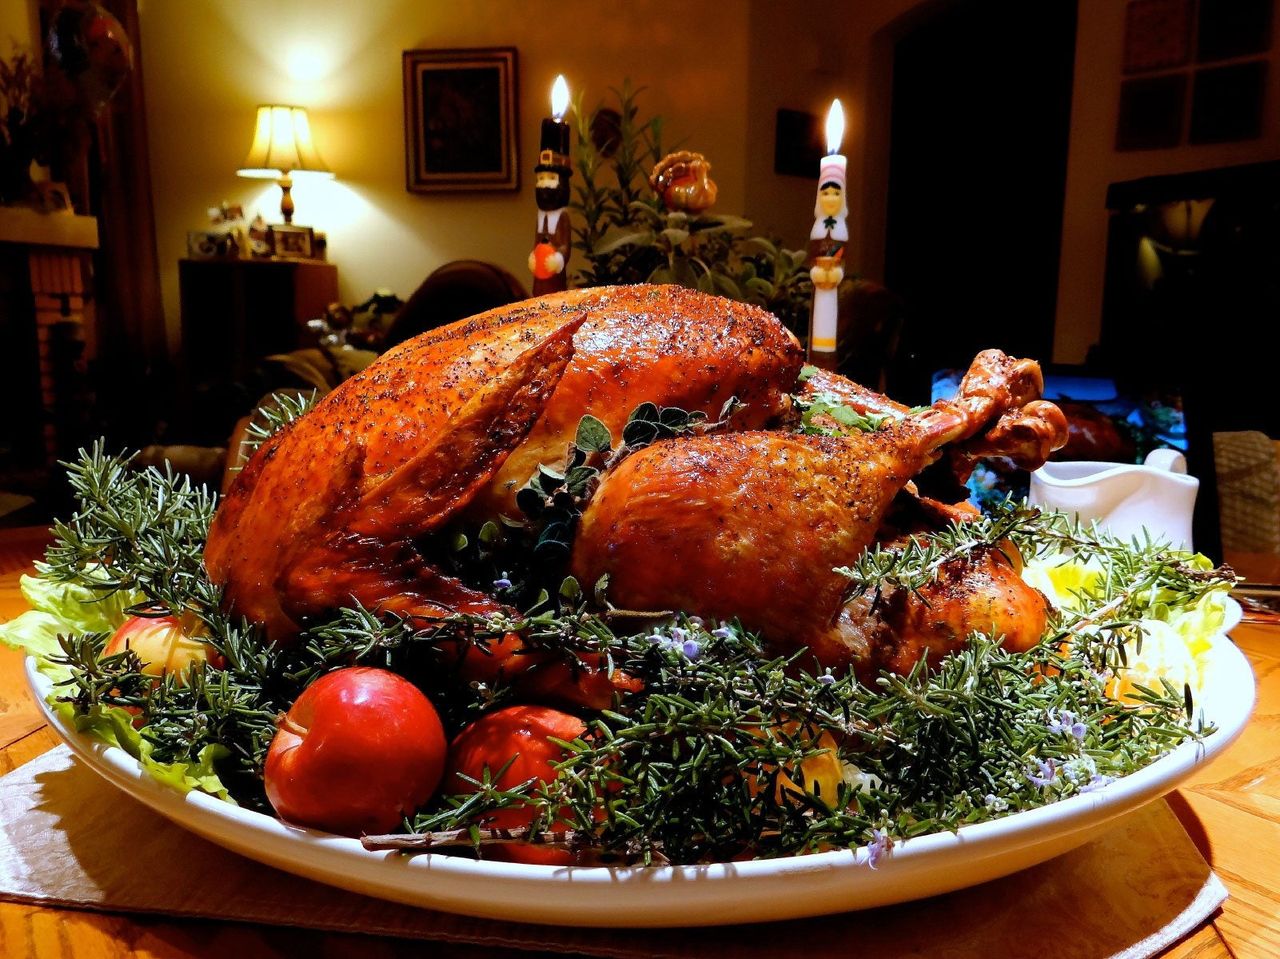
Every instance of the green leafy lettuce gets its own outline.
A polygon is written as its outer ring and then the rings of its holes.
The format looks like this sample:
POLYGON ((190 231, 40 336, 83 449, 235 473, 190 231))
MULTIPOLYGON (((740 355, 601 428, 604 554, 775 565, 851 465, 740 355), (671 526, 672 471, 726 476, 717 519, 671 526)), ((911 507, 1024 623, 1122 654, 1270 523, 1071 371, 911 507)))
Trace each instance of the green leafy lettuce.
POLYGON ((47 569, 38 563, 36 576, 22 576, 20 583, 21 592, 31 609, 0 627, 0 643, 35 657, 38 667, 56 686, 46 700, 58 715, 76 729, 129 754, 154 778, 184 792, 196 789, 232 802, 213 765, 228 752, 223 746, 210 745, 201 750, 194 762, 161 763, 152 759, 153 745, 133 724, 134 716, 121 707, 97 705, 82 714, 75 711, 71 703, 59 699, 57 686, 72 679, 72 670, 60 657, 62 650, 59 636, 114 632, 129 616, 128 609, 146 600, 141 593, 123 590, 97 591, 81 584, 58 582, 46 577, 47 569))

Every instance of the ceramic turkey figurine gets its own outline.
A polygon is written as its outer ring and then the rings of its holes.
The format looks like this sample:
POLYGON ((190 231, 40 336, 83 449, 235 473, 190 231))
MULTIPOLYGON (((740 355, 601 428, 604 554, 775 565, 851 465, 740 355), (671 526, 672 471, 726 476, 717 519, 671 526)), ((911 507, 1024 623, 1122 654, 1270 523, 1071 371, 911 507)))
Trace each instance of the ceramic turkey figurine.
POLYGON ((678 151, 665 156, 654 166, 648 182, 668 212, 682 212, 694 215, 705 211, 715 204, 718 192, 715 182, 709 176, 711 165, 702 154, 688 151, 678 151))

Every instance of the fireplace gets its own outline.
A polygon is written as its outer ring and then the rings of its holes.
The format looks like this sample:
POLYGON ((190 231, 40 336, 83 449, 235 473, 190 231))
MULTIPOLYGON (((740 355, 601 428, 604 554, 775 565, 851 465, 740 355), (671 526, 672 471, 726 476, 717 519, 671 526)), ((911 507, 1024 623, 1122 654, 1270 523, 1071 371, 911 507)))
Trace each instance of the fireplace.
POLYGON ((58 460, 70 456, 86 441, 88 400, 83 365, 93 346, 93 301, 91 281, 91 256, 98 243, 96 219, 72 214, 41 214, 25 208, 0 207, 0 355, 6 361, 0 383, 0 524, 38 519, 30 510, 48 495, 50 477, 58 460))

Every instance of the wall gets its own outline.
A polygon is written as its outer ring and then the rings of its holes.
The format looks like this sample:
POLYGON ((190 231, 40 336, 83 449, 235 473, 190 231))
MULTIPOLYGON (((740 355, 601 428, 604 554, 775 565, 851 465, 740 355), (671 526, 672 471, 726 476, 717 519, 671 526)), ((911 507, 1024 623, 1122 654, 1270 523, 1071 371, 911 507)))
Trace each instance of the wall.
MULTIPOLYGON (((851 122, 844 146, 849 159, 850 242, 846 258, 862 275, 883 278, 893 42, 921 17, 948 0, 862 0, 822 17, 787 18, 769 0, 752 0, 749 136, 754 147, 748 159, 750 190, 747 212, 761 224, 774 224, 787 235, 802 239, 810 224, 814 183, 772 174, 773 115, 778 107, 824 111, 832 91, 840 93, 851 122)), ((1125 8, 1124 0, 1080 0, 1053 360, 1066 363, 1080 362, 1099 335, 1106 247, 1105 192, 1110 183, 1150 175, 1182 172, 1280 158, 1280 12, 1272 19, 1275 30, 1260 140, 1126 153, 1113 149, 1120 88, 1125 8)))
POLYGON ((385 285, 406 297, 431 270, 452 259, 472 257, 498 262, 525 281, 534 221, 533 178, 539 118, 548 113, 551 81, 558 72, 593 105, 627 77, 648 88, 639 101, 644 114, 666 117, 668 143, 680 140, 712 158, 723 211, 743 210, 746 191, 747 90, 748 0, 689 0, 677 10, 656 0, 611 4, 534 0, 518 4, 464 0, 444 4, 407 0, 272 0, 146 0, 141 9, 142 45, 162 282, 171 345, 176 345, 178 318, 177 260, 185 254, 185 231, 204 227, 206 208, 226 200, 278 222, 279 188, 234 175, 249 146, 256 103, 281 102, 308 106, 318 147, 337 178, 331 181, 295 181, 296 221, 328 232, 330 259, 339 266, 342 299, 354 301, 385 285), (405 190, 401 55, 404 49, 500 46, 519 48, 520 192, 412 195, 405 190))
MULTIPOLYGON (((368 0, 356 6, 331 0, 146 0, 141 11, 156 214, 169 329, 177 324, 176 260, 185 252, 185 232, 202 227, 205 207, 226 199, 278 219, 278 188, 233 175, 247 149, 254 106, 261 101, 298 102, 310 108, 319 145, 337 180, 297 184, 298 221, 326 230, 347 301, 386 285, 406 296, 431 269, 450 259, 471 256, 497 261, 524 279, 533 209, 531 168, 551 78, 561 70, 592 104, 626 76, 647 87, 640 106, 667 119, 668 139, 709 154, 720 190, 719 210, 743 213, 793 247, 802 245, 811 224, 815 180, 773 174, 774 120, 778 107, 808 110, 822 117, 833 96, 842 97, 848 122, 843 151, 849 156, 850 263, 866 277, 883 277, 893 41, 918 18, 947 0, 867 0, 825 10, 773 0, 690 0, 678 9, 650 0, 618 4, 533 0, 522 5, 466 0, 447 5, 406 0, 368 0), (519 47, 522 187, 518 194, 411 195, 404 190, 400 51, 407 48, 508 45, 519 47)), ((1120 0, 1081 0, 1053 360, 1078 363, 1099 333, 1106 234, 1105 189, 1112 182, 1157 173, 1181 172, 1280 156, 1280 34, 1273 47, 1263 138, 1253 142, 1122 153, 1113 148, 1121 69, 1124 5, 1120 0)))
MULTIPOLYGON (((799 4, 781 4, 773 0, 752 0, 750 18, 747 139, 746 150, 748 193, 744 213, 763 232, 779 235, 789 247, 804 248, 812 225, 818 171, 816 165, 809 177, 774 174, 776 111, 780 108, 806 111, 824 120, 834 97, 840 97, 846 116, 846 129, 842 149, 848 156, 852 172, 865 137, 862 101, 852 96, 854 68, 858 61, 855 42, 843 17, 820 15, 799 4)), ((856 196, 850 196, 851 217, 856 217, 856 196)), ((851 189, 859 182, 851 176, 849 182, 851 189)))
POLYGON ((37 0, 3 0, 0 4, 0 58, 6 58, 19 49, 33 50, 37 45, 38 21, 37 0))

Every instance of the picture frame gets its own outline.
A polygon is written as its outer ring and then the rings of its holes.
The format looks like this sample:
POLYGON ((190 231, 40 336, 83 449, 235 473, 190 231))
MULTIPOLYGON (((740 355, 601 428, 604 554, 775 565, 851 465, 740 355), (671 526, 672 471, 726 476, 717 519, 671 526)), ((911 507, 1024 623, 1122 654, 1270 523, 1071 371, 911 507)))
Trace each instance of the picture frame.
POLYGON ((313 259, 314 233, 312 227, 274 224, 268 228, 268 237, 273 255, 278 258, 287 259, 313 259))
POLYGON ((1127 76, 1183 66, 1188 63, 1191 53, 1193 14, 1192 0, 1131 0, 1127 7, 1123 49, 1123 71, 1127 76))
POLYGON ((187 231, 187 257, 194 260, 236 258, 246 255, 247 236, 243 230, 217 230, 187 231))
POLYGON ((471 191, 517 191, 520 185, 517 53, 516 47, 406 50, 403 54, 406 174, 406 190, 416 193, 471 191))

